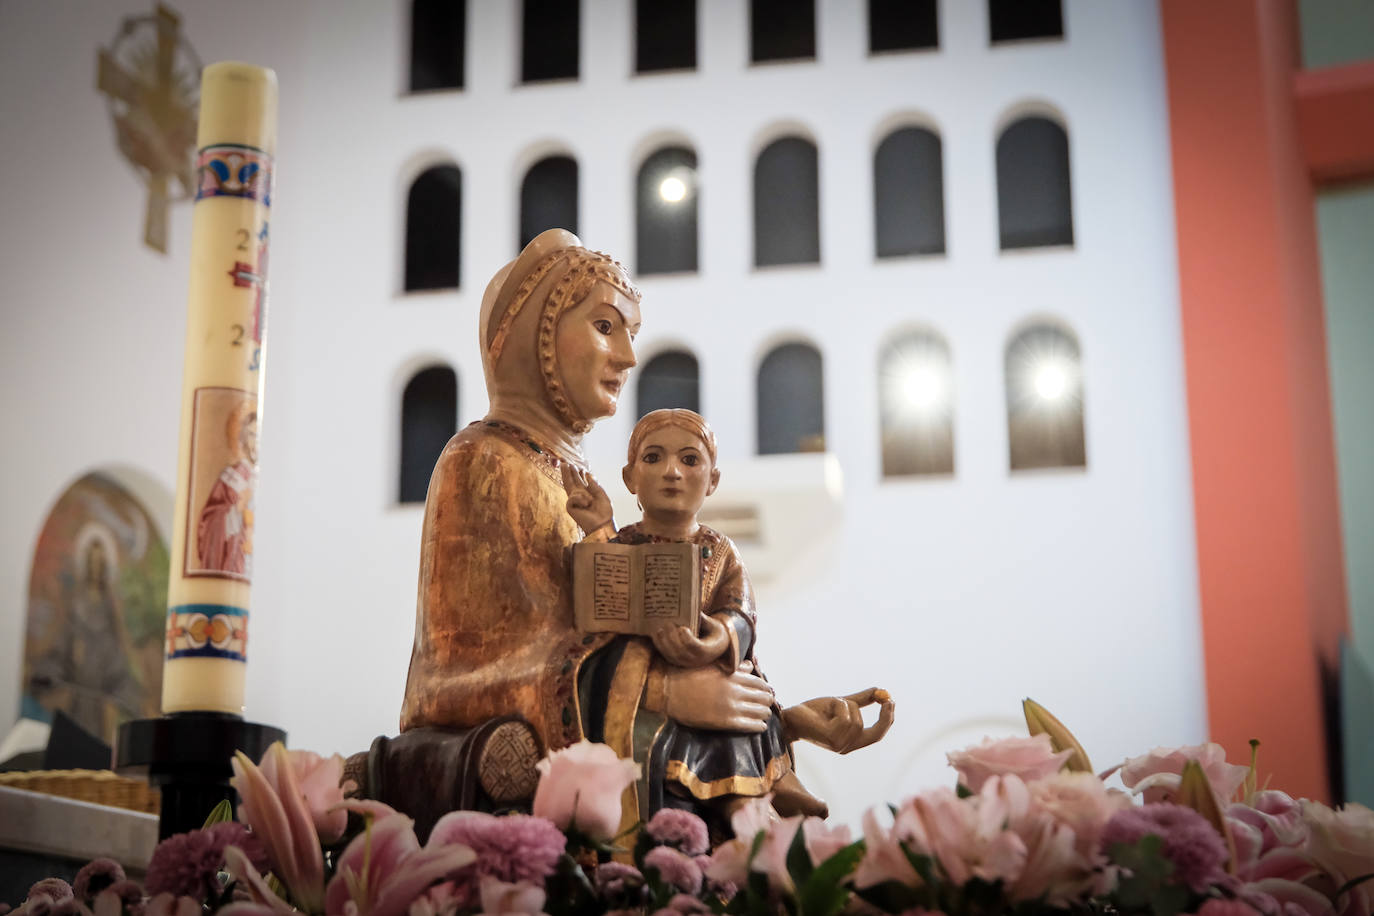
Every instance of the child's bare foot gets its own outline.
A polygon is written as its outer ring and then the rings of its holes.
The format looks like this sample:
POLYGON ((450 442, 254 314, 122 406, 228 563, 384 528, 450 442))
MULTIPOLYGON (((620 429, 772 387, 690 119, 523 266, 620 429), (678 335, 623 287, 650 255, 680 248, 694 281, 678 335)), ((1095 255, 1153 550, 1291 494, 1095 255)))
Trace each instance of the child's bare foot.
POLYGON ((784 817, 799 814, 824 818, 828 817, 828 805, 821 799, 811 794, 801 783, 794 771, 789 770, 774 783, 772 803, 777 812, 784 817))

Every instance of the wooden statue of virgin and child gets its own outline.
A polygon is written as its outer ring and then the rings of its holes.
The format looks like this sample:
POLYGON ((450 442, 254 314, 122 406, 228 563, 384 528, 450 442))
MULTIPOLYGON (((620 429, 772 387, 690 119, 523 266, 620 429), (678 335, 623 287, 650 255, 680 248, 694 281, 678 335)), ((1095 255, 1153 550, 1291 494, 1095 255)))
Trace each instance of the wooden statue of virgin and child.
POLYGON ((729 538, 697 523, 697 511, 719 481, 715 437, 702 417, 688 410, 654 411, 634 428, 623 477, 643 509, 642 521, 615 530, 608 497, 588 471, 580 441, 596 420, 613 415, 635 359, 633 341, 641 326, 640 295, 621 265, 562 229, 544 231, 490 281, 483 299, 478 326, 490 411, 451 438, 438 460, 429 485, 423 524, 415 637, 397 738, 380 738, 348 768, 365 792, 411 814, 422 835, 445 812, 459 807, 492 809, 527 802, 536 782, 532 764, 546 752, 587 740, 602 742, 642 765, 637 791, 627 791, 622 822, 628 827, 663 806, 688 808, 719 827, 739 800, 769 794, 779 814, 826 815, 825 803, 808 793, 794 773, 791 743, 803 739, 843 754, 878 741, 893 723, 893 701, 878 688, 781 707, 756 663, 754 595, 738 551, 729 538), (573 546, 587 544, 689 544, 701 567, 686 625, 665 623, 638 634, 585 626, 586 616, 574 614, 573 546), (878 704, 877 722, 865 727, 861 707, 878 704))

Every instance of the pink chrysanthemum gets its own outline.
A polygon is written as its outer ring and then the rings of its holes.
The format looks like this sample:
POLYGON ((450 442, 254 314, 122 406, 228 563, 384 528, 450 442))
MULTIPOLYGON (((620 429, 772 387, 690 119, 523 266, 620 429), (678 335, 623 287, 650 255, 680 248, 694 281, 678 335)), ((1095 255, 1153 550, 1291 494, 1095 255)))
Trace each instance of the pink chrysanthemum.
POLYGON ((126 880, 126 873, 120 864, 109 858, 99 858, 90 862, 78 872, 72 886, 73 893, 75 897, 89 904, 97 894, 114 884, 126 880))
POLYGON ((631 865, 614 861, 597 864, 595 871, 595 884, 600 894, 610 901, 627 895, 632 899, 625 901, 629 906, 637 903, 643 886, 643 876, 639 869, 631 865))
POLYGON ((653 916, 694 916, 700 916, 711 912, 710 907, 697 898, 685 893, 675 895, 668 901, 667 906, 654 912, 653 916))
POLYGON ((685 893, 692 894, 700 893, 703 878, 701 870, 692 858, 669 846, 660 846, 649 850, 644 856, 643 865, 645 871, 656 869, 662 881, 685 893))
POLYGON ((108 896, 118 903, 119 911, 126 916, 144 916, 146 897, 143 887, 135 881, 126 879, 113 883, 96 897, 97 903, 92 905, 92 909, 97 909, 100 898, 108 896))
POLYGON ((694 857, 706 853, 709 848, 708 828, 701 818, 688 811, 670 808, 662 808, 651 817, 644 828, 648 837, 658 843, 675 847, 685 854, 694 857))
POLYGON ((48 912, 50 916, 90 916, 91 910, 74 897, 70 897, 52 904, 48 912))
POLYGON ((72 887, 64 880, 57 878, 48 878, 39 881, 30 887, 26 902, 32 902, 39 898, 45 898, 52 904, 56 903, 74 896, 72 887))
POLYGON ((1162 841, 1161 854, 1174 865, 1176 878, 1198 893, 1224 877, 1222 867, 1227 855, 1224 841, 1208 821, 1196 811, 1181 805, 1161 802, 1123 809, 1112 816, 1103 829, 1101 841, 1104 852, 1117 843, 1134 844, 1147 835, 1158 835, 1162 841))
POLYGON ((218 877, 224 863, 224 850, 231 845, 239 847, 259 872, 267 871, 269 864, 263 845, 241 822, 229 821, 169 837, 157 846, 147 868, 145 877, 146 891, 151 896, 166 893, 200 899, 221 889, 218 877))
POLYGON ((516 814, 501 816, 472 812, 454 812, 441 818, 431 834, 428 846, 446 845, 457 843, 469 846, 478 856, 471 868, 480 876, 490 876, 507 883, 526 881, 540 885, 553 873, 566 845, 566 836, 547 819, 526 815, 516 814))

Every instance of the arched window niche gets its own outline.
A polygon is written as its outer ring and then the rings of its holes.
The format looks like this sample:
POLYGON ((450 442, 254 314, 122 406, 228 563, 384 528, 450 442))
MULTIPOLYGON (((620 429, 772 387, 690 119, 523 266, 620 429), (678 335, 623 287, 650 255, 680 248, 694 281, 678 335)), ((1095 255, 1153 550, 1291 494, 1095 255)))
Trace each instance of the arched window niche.
POLYGON ((941 254, 945 253, 945 233, 942 140, 933 130, 919 126, 904 126, 889 132, 878 145, 874 155, 874 195, 875 253, 879 259, 915 255, 941 254))
POLYGON ((869 53, 875 54, 937 48, 939 43, 937 0, 868 0, 869 53))
POLYGON ((578 230, 579 169, 576 160, 565 154, 545 156, 527 170, 521 183, 520 202, 518 252, 540 233, 550 228, 562 228, 576 234, 578 230))
POLYGON ((680 347, 658 353, 649 359, 639 371, 636 388, 636 417, 641 418, 651 411, 666 408, 686 408, 700 413, 700 385, 698 359, 689 351, 680 347))
POLYGON ((818 156, 816 145, 804 136, 790 135, 773 140, 757 155, 754 170, 754 264, 759 267, 794 264, 820 263, 818 156))
POLYGON ((1027 322, 1010 338, 1005 351, 1005 377, 1010 469, 1014 471, 1053 468, 1086 468, 1084 417, 1084 385, 1080 346, 1076 335, 1064 323, 1044 318, 1027 322))
POLYGON ((825 451, 824 397, 822 359, 819 349, 806 342, 789 342, 776 346, 765 355, 758 370, 756 394, 757 450, 760 455, 825 451))
POLYGON ((697 0, 635 0, 635 73, 692 70, 696 68, 697 46, 697 0))
POLYGON ((922 328, 906 330, 892 337, 881 349, 878 361, 882 470, 883 477, 949 475, 954 473, 954 388, 950 348, 945 338, 934 330, 922 328))
POLYGON ((638 274, 653 274, 698 271, 698 203, 697 158, 690 148, 678 144, 660 149, 646 157, 639 169, 636 181, 636 268, 638 274))
POLYGON ((458 385, 456 372, 448 365, 436 364, 420 369, 407 381, 402 395, 399 479, 399 503, 424 503, 433 468, 447 442, 456 433, 458 410, 458 385))
POLYGON ((566 79, 576 80, 579 76, 580 0, 523 0, 521 24, 521 82, 527 83, 566 79))
POLYGON ((1067 131, 1061 120, 1053 116, 1037 113, 1019 117, 1004 126, 996 141, 996 164, 1000 246, 1003 250, 1068 245, 1074 242, 1070 166, 1067 131))
POLYGON ((1064 34, 1062 0, 988 0, 989 44, 1040 39, 1062 38, 1064 34))
POLYGON ((409 92, 462 89, 464 85, 465 57, 466 0, 414 0, 411 9, 411 30, 409 92))
POLYGON ((415 291, 458 288, 460 281, 461 220, 461 170, 451 163, 431 166, 415 178, 408 191, 406 217, 404 290, 415 291))
POLYGON ((816 17, 814 0, 750 0, 750 37, 751 61, 755 63, 782 61, 815 60, 816 55, 816 17))

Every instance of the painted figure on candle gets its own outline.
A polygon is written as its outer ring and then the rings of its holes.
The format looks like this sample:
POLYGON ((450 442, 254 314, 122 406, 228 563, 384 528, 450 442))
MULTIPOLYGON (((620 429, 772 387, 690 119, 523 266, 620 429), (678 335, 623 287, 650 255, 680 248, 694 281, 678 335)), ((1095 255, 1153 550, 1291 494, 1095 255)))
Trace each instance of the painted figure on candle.
POLYGON ((251 579, 253 549, 252 542, 257 465, 257 425, 256 402, 249 393, 231 389, 199 389, 196 394, 196 437, 192 459, 192 506, 199 506, 193 529, 194 551, 188 551, 186 575, 218 575, 246 580, 251 579), (214 432, 216 417, 222 418, 219 437, 201 436, 214 432))
MULTIPOLYGON (((746 662, 758 671, 755 652, 757 616, 753 589, 738 549, 728 536, 698 523, 697 516, 706 498, 714 492, 720 480, 715 433, 701 416, 688 409, 660 409, 643 416, 633 429, 622 474, 627 489, 638 498, 643 520, 615 530, 609 497, 593 476, 568 464, 562 469, 569 513, 591 541, 633 544, 688 542, 699 548, 701 585, 698 625, 694 627, 663 625, 649 637, 618 636, 608 651, 617 654, 652 650, 666 663, 684 668, 718 667, 731 672, 746 662)), ((807 791, 795 773, 791 750, 784 734, 781 708, 773 701, 762 732, 742 733, 692 728, 668 719, 643 751, 649 776, 648 797, 650 809, 668 806, 698 810, 703 806, 725 817, 741 800, 773 793, 777 808, 825 817, 827 805, 807 791)), ((891 699, 882 699, 883 708, 890 709, 891 699)))

